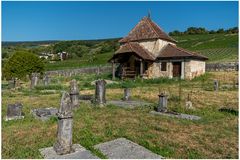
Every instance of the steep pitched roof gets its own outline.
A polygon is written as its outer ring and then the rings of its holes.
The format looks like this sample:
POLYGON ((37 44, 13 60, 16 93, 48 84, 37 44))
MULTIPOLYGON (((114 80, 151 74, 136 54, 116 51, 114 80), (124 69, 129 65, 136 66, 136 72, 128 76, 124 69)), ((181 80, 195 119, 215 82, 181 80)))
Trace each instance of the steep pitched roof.
POLYGON ((209 59, 205 56, 199 54, 195 52, 184 50, 186 49, 183 49, 171 44, 168 44, 166 47, 161 50, 158 57, 157 57, 158 59, 175 58, 193 58, 198 59, 207 60, 209 59))
POLYGON ((155 61, 154 60, 156 59, 149 51, 145 49, 140 45, 138 44, 140 43, 134 42, 131 42, 127 43, 123 45, 121 45, 119 49, 118 49, 110 60, 113 59, 115 59, 118 55, 126 53, 133 53, 137 54, 137 55, 145 60, 155 61))
POLYGON ((169 36, 155 23, 149 18, 148 17, 144 17, 129 33, 128 35, 120 40, 118 41, 121 43, 129 42, 134 41, 143 40, 158 39, 162 39, 171 42, 176 43, 176 40, 173 39, 169 36))

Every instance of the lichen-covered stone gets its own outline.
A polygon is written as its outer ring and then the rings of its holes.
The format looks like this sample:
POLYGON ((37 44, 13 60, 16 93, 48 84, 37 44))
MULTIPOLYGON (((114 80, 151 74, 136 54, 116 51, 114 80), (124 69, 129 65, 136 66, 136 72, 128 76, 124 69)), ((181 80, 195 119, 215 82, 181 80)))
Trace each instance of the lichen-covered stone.
POLYGON ((105 95, 106 91, 105 84, 106 86, 106 84, 105 80, 99 80, 97 81, 96 82, 95 97, 95 103, 101 106, 105 105, 106 101, 105 95))
POLYGON ((79 106, 79 91, 77 83, 77 82, 75 79, 71 81, 70 84, 70 96, 72 104, 72 108, 73 106, 74 108, 79 106))

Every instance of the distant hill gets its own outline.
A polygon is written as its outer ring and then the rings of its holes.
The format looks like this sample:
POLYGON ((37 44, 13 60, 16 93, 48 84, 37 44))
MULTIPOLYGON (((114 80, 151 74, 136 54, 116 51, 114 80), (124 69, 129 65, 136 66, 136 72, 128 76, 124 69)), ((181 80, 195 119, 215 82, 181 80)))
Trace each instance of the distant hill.
MULTIPOLYGON (((57 52, 60 50, 69 50, 69 52, 75 52, 71 59, 62 62, 58 61, 54 63, 47 63, 47 70, 54 70, 72 68, 77 68, 87 66, 106 65, 108 60, 114 53, 119 47, 118 40, 121 38, 115 38, 113 39, 85 40, 65 41, 50 41, 28 42, 3 42, 3 51, 6 51, 6 54, 11 54, 15 48, 21 47, 26 48, 30 50, 34 53, 39 54, 38 52, 42 52, 45 48, 53 52, 57 52)), ((227 34, 225 33, 221 34, 205 34, 187 35, 171 36, 178 41, 177 46, 188 50, 197 52, 204 55, 210 59, 206 63, 221 62, 238 61, 238 34, 227 34)))
POLYGON ((208 63, 209 62, 230 61, 237 61, 238 59, 238 34, 205 34, 201 35, 188 35, 174 36, 172 37, 178 41, 177 45, 180 47, 193 51, 195 51, 208 57, 209 59, 208 63))

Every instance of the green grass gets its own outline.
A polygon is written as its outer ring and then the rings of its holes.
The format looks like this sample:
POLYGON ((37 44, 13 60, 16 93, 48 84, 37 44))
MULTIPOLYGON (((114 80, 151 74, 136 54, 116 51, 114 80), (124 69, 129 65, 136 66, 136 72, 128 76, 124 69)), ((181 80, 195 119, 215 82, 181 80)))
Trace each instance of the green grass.
POLYGON ((102 66, 107 65, 111 65, 106 62, 112 57, 113 53, 104 53, 102 54, 97 54, 95 59, 92 60, 94 61, 89 61, 90 57, 91 59, 93 55, 85 55, 81 58, 65 60, 66 61, 57 61, 54 63, 47 63, 46 68, 47 71, 52 70, 58 70, 69 69, 85 67, 99 66, 102 65, 102 66))
MULTIPOLYGON (((88 103, 81 102, 78 109, 74 110, 73 137, 73 144, 80 144, 101 158, 107 158, 93 148, 94 145, 122 137, 129 139, 145 147, 153 152, 168 158, 238 158, 238 116, 234 114, 218 111, 223 106, 229 106, 238 111, 238 90, 220 90, 217 92, 207 90, 203 87, 206 85, 212 86, 213 79, 218 79, 220 84, 232 84, 231 79, 237 76, 237 72, 212 72, 190 81, 182 81, 161 79, 147 80, 142 82, 137 79, 134 83, 130 81, 122 82, 118 79, 117 82, 121 82, 118 86, 112 86, 107 85, 106 96, 106 100, 120 99, 123 94, 123 87, 131 87, 131 94, 133 99, 138 99, 154 103, 149 107, 144 107, 132 109, 125 109, 110 105, 100 108, 88 103), (201 116, 203 118, 198 121, 192 121, 162 116, 155 116, 148 114, 156 106, 158 99, 159 87, 161 91, 166 91, 169 96, 168 106, 170 111, 174 111, 201 116), (191 100, 195 109, 191 110, 185 108, 185 102, 188 93, 191 93, 191 100), (181 87, 181 100, 179 97, 179 87, 181 87)), ((41 86, 36 89, 29 90, 27 86, 18 90, 12 90, 6 89, 2 90, 2 158, 42 158, 38 150, 41 148, 53 146, 56 141, 57 123, 57 119, 53 118, 45 122, 36 119, 31 115, 30 110, 36 108, 59 107, 61 95, 59 88, 69 89, 69 81, 74 78, 78 81, 80 88, 80 94, 94 94, 94 87, 84 87, 84 83, 98 78, 93 74, 91 75, 80 75, 72 77, 55 77, 55 81, 59 80, 60 84, 51 84, 58 92, 48 95, 40 93, 47 88, 41 86), (6 114, 7 104, 18 102, 23 103, 23 111, 25 114, 25 118, 21 120, 11 121, 4 121, 6 114)), ((108 75, 101 75, 102 78, 109 79, 108 75)))

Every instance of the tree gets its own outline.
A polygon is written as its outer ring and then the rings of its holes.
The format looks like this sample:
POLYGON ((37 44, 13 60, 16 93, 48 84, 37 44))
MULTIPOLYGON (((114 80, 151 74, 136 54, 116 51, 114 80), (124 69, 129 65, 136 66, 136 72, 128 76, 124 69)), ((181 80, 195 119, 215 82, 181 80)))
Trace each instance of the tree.
POLYGON ((224 33, 224 29, 220 28, 222 29, 218 29, 217 32, 218 33, 224 33))
POLYGON ((28 75, 32 75, 30 74, 36 72, 42 74, 44 71, 44 64, 42 60, 39 57, 32 53, 25 51, 17 51, 10 57, 4 65, 3 68, 3 76, 7 79, 16 78, 23 79, 28 75))

